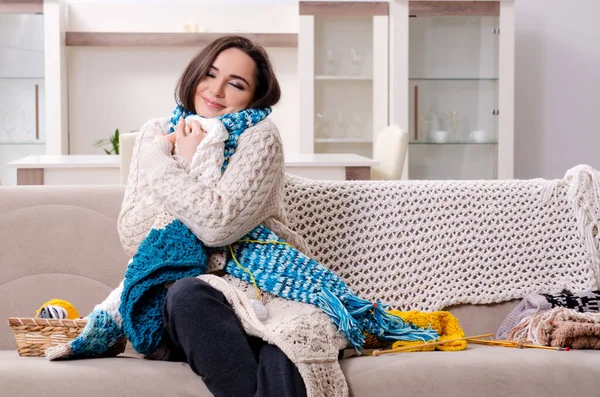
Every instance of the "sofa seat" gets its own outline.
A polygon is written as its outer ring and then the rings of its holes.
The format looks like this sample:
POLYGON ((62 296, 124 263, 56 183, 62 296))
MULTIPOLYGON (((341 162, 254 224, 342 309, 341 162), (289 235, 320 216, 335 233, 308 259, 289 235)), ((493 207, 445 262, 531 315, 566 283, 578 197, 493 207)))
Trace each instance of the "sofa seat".
POLYGON ((202 380, 191 371, 188 365, 184 363, 164 362, 141 359, 134 352, 112 358, 69 360, 51 362, 41 357, 20 357, 16 351, 0 351, 0 384, 2 388, 0 395, 4 397, 34 396, 47 397, 66 397, 142 397, 212 397, 202 380))
POLYGON ((433 396, 454 397, 584 397, 599 396, 600 352, 591 350, 563 351, 555 351, 539 349, 522 349, 477 345, 469 345, 467 350, 455 352, 431 352, 403 353, 373 357, 352 358, 341 361, 341 365, 354 396, 384 397, 429 397, 433 396), (410 394, 403 394, 403 390, 409 390, 410 394))
MULTIPOLYGON (((448 397, 495 396, 530 397, 534 396, 555 397, 599 396, 598 381, 600 374, 600 352, 583 350, 564 352, 535 349, 520 349, 474 345, 469 345, 468 350, 456 352, 434 352, 404 353, 374 357, 356 357, 342 360, 341 365, 349 384, 352 396, 361 397, 443 396, 448 397), (593 371, 598 376, 589 376, 593 371)), ((72 397, 88 396, 153 397, 207 397, 212 396, 198 376, 194 375, 186 364, 143 360, 130 353, 116 358, 90 359, 50 362, 43 358, 19 357, 16 351, 0 351, 0 383, 3 387, 1 396, 51 396, 72 397)))

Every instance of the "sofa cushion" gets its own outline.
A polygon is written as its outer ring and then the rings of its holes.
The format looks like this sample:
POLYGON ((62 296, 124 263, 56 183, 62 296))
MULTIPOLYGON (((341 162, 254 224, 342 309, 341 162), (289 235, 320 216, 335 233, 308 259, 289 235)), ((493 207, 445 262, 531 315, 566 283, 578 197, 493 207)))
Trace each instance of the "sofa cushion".
POLYGON ((361 357, 342 360, 341 365, 346 376, 353 396, 386 397, 408 396, 415 397, 431 397, 435 396, 458 397, 484 396, 489 397, 530 397, 535 396, 554 397, 597 396, 600 389, 600 352, 596 351, 582 350, 565 352, 539 349, 521 349, 476 345, 469 345, 467 350, 455 352, 438 351, 434 352, 400 353, 375 357, 361 357))
POLYGON ((466 336, 480 335, 490 333, 495 333, 501 323, 513 308, 517 306, 520 300, 512 300, 505 302, 482 305, 474 305, 468 304, 451 306, 444 309, 451 312, 459 321, 460 325, 466 336))
POLYGON ((213 397, 199 377, 195 375, 187 364, 146 360, 130 355, 108 358, 69 360, 50 362, 44 358, 32 357, 19 357, 16 351, 0 351, 0 395, 7 397, 30 397, 42 395, 48 397, 66 397, 97 396, 106 397, 110 396, 129 397, 213 397))
MULTIPOLYGON (((374 357, 359 357, 342 360, 341 365, 348 381, 352 397, 436 396, 453 397, 478 396, 494 397, 569 396, 573 397, 597 395, 600 385, 600 351, 578 351, 562 352, 537 349, 519 349, 472 345, 467 350, 456 352, 434 352, 404 353, 374 357)), ((135 397, 141 396, 198 397, 212 396, 200 378, 193 373, 187 364, 145 360, 137 358, 132 354, 113 358, 50 362, 42 358, 19 357, 15 351, 0 351, 0 381, 3 396, 43 396, 52 397, 108 396, 135 397)))

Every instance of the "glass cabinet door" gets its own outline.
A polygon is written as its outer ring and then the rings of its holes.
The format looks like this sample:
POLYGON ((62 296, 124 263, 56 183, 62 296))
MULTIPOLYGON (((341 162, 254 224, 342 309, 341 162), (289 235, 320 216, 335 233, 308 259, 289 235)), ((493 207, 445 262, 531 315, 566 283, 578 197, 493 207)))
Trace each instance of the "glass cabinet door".
POLYGON ((409 179, 496 179, 498 174, 498 123, 500 110, 498 106, 499 90, 499 20, 498 3, 485 6, 484 10, 475 7, 477 2, 411 2, 409 25, 409 130, 410 136, 409 179))
POLYGON ((7 163, 29 155, 45 154, 44 103, 44 26, 43 14, 0 14, 0 182, 5 185, 16 184, 16 170, 7 168, 7 163))
POLYGON ((302 118, 311 118, 310 127, 302 127, 306 132, 306 143, 301 143, 300 151, 304 153, 352 153, 372 158, 374 134, 388 126, 389 110, 388 98, 389 42, 389 2, 342 2, 336 1, 308 2, 300 1, 299 42, 298 46, 300 114, 302 118))
POLYGON ((314 79, 315 153, 350 152, 371 156, 372 129, 373 61, 373 18, 368 15, 351 17, 343 16, 315 16, 315 74, 314 79))

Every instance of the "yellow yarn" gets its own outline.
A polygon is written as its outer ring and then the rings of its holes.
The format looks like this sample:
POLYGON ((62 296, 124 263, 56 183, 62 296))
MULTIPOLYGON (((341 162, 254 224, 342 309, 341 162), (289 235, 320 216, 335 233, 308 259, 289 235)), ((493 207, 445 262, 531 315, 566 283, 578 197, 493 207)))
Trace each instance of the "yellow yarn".
MULTIPOLYGON (((403 312, 396 310, 390 310, 389 312, 402 318, 403 320, 413 324, 418 327, 425 328, 430 326, 437 331, 440 336, 438 341, 450 340, 465 337, 464 332, 460 326, 458 319, 449 312, 445 311, 431 312, 427 312, 413 311, 403 312)), ((418 346, 425 343, 420 341, 397 341, 393 343, 392 348, 397 348, 411 346, 415 346, 415 348, 408 351, 431 351, 436 349, 446 351, 456 351, 466 349, 467 345, 467 341, 458 341, 436 346, 432 346, 419 348, 418 346)))
POLYGON ((68 319, 78 319, 80 316, 78 312, 74 306, 69 302, 65 300, 56 299, 52 299, 41 306, 36 312, 35 317, 38 318, 39 314, 43 307, 51 305, 56 306, 62 307, 66 310, 68 319))
MULTIPOLYGON (((231 245, 229 245, 229 249, 233 259, 237 265, 247 273, 251 278, 257 293, 258 300, 262 301, 262 296, 259 288, 253 275, 250 270, 241 265, 235 256, 233 249, 231 245)), ((286 242, 272 241, 262 241, 246 239, 247 240, 239 240, 238 242, 256 243, 261 244, 280 244, 289 246, 294 247, 292 245, 286 242)))

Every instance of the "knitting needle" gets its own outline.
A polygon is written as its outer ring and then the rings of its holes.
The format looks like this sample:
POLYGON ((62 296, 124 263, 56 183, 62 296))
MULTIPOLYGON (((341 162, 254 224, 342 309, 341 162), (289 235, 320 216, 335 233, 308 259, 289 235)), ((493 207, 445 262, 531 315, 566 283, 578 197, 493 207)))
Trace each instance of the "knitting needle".
POLYGON ((487 345, 495 345, 502 346, 511 347, 516 345, 516 343, 511 341, 497 340, 492 340, 472 339, 468 339, 468 343, 487 345))
POLYGON ((372 355, 377 356, 387 354, 391 354, 393 353, 406 351, 428 347, 441 345, 458 341, 481 338, 493 336, 495 334, 484 334, 480 335, 460 338, 449 340, 444 341, 421 344, 413 346, 408 346, 394 349, 386 350, 377 350, 373 351, 372 355))
POLYGON ((563 351, 568 351, 572 350, 568 347, 558 347, 546 346, 527 344, 520 344, 516 345, 519 347, 530 348, 534 348, 550 350, 563 351))
POLYGON ((571 349, 568 347, 558 347, 546 346, 530 344, 524 344, 512 341, 483 340, 475 339, 471 339, 467 341, 470 343, 486 345, 494 345, 507 347, 522 348, 534 348, 550 350, 563 351, 568 351, 571 349))

